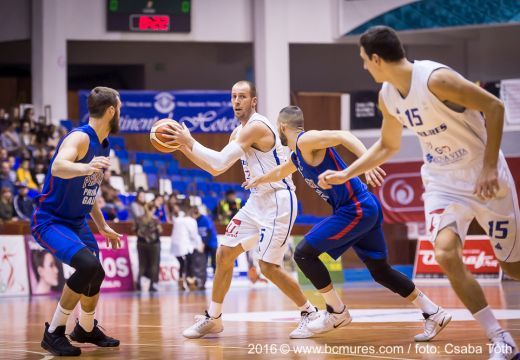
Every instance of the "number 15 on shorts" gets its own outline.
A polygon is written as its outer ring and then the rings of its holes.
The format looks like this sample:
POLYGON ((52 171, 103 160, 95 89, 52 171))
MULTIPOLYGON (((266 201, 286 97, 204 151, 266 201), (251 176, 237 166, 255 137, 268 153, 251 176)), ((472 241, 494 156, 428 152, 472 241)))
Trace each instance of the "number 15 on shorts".
POLYGON ((509 225, 509 221, 489 221, 488 223, 489 227, 488 230, 488 234, 490 238, 500 239, 504 239, 507 238, 508 234, 508 230, 507 226, 509 225))

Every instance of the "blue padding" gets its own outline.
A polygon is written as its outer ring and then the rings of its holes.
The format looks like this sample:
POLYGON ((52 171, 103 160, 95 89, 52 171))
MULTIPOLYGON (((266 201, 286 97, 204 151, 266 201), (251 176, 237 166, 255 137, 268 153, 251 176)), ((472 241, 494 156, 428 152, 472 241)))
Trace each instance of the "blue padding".
MULTIPOLYGON (((368 269, 366 268, 352 268, 350 269, 345 269, 343 270, 345 282, 361 282, 374 281, 368 269)), ((393 268, 401 272, 405 275, 411 279, 413 275, 413 265, 392 265, 393 268)))

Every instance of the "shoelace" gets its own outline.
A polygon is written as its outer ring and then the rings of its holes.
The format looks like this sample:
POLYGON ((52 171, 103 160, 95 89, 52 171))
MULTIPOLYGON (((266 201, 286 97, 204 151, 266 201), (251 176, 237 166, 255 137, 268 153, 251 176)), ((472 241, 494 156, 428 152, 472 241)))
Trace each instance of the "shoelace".
POLYGON ((425 323, 424 332, 425 334, 429 334, 434 331, 436 324, 437 324, 436 321, 435 321, 431 319, 425 319, 425 323))
POLYGON ((307 313, 302 315, 298 326, 297 329, 300 330, 304 328, 310 320, 310 313, 307 313))

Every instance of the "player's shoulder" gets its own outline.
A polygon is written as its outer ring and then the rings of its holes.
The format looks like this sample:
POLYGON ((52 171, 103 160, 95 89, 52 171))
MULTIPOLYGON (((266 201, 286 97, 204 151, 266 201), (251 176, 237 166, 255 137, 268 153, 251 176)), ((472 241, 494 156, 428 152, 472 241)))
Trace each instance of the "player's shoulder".
POLYGON ((71 131, 69 134, 67 134, 63 140, 63 143, 66 144, 74 145, 74 144, 78 145, 78 146, 87 144, 90 142, 90 138, 88 134, 86 132, 82 131, 79 129, 71 131))

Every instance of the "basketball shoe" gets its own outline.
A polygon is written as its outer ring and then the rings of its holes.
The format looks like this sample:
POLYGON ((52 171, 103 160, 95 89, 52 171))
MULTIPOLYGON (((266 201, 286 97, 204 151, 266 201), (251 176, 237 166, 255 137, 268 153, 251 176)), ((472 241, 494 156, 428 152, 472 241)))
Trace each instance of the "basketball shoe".
POLYGON ((307 328, 314 333, 323 333, 342 327, 347 326, 352 320, 352 319, 346 305, 345 306, 343 311, 339 313, 335 313, 331 307, 328 304, 326 307, 327 311, 322 311, 312 320, 307 324, 307 328))
POLYGON ((302 311, 300 320, 297 328, 290 333, 290 339, 302 339, 311 337, 315 334, 310 330, 309 330, 307 326, 309 322, 313 320, 318 316, 318 312, 316 307, 316 311, 312 312, 302 311))
POLYGON ((41 347, 54 355, 59 356, 79 356, 81 353, 81 349, 70 344, 69 340, 65 337, 65 325, 57 327, 54 332, 50 333, 48 330, 50 325, 46 321, 44 336, 41 342, 41 347))
POLYGON ((424 342, 432 340, 441 331, 446 327, 453 317, 447 311, 440 307, 435 314, 430 314, 422 313, 425 320, 424 329, 423 333, 417 335, 413 338, 417 342, 424 342))
POLYGON ((212 334, 219 333, 223 331, 222 318, 222 314, 217 318, 211 318, 206 310, 205 315, 196 315, 195 318, 196 321, 195 324, 183 331, 183 336, 187 338, 193 339, 202 337, 208 334, 212 334))
POLYGON ((116 347, 120 345, 120 341, 104 334, 98 325, 98 321, 94 319, 94 329, 90 332, 85 331, 80 325, 78 320, 76 320, 76 325, 73 331, 70 335, 71 340, 81 343, 91 343, 96 345, 100 347, 116 347))
POLYGON ((502 330, 494 335, 490 340, 491 345, 490 348, 490 360, 503 360, 520 359, 520 353, 518 353, 518 349, 514 340, 509 332, 502 330))

